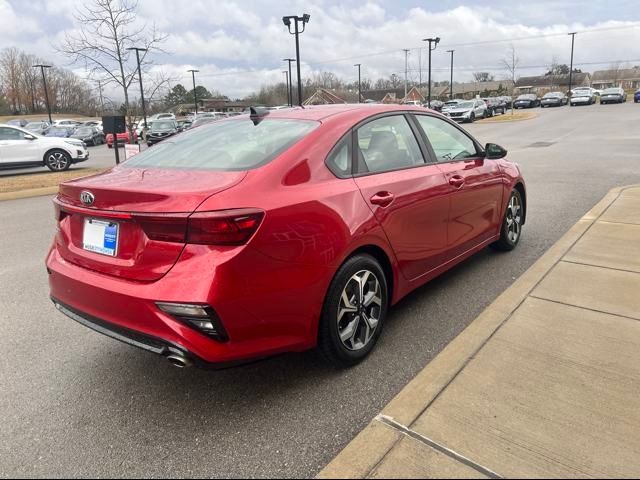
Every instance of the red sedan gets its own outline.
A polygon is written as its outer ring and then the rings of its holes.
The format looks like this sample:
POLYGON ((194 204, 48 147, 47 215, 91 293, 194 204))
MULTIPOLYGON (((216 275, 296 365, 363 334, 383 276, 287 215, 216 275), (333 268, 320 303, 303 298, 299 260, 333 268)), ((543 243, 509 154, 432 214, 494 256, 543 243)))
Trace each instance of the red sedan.
MULTIPOLYGON (((117 140, 118 144, 122 144, 137 143, 138 139, 137 133, 134 131, 131 132, 117 133, 117 140)), ((113 148, 114 138, 114 134, 107 134, 105 138, 108 148, 113 148)))
POLYGON ((435 112, 407 106, 344 105, 263 111, 213 123, 175 136, 105 173, 61 184, 55 203, 58 230, 47 259, 51 296, 59 311, 94 330, 166 357, 174 365, 227 365, 280 353, 318 348, 331 363, 349 367, 369 355, 382 331, 389 307, 416 288, 489 245, 505 251, 515 248, 520 239, 526 211, 525 185, 518 166, 506 160, 506 151, 493 143, 483 147, 459 126, 435 112))

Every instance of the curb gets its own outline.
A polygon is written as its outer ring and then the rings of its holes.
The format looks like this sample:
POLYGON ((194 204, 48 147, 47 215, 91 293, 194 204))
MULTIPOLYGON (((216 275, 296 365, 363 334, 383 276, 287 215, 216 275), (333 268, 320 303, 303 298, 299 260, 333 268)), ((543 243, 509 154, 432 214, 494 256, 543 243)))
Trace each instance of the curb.
MULTIPOLYGON (((484 119, 477 121, 481 124, 496 124, 509 123, 526 121, 538 118, 539 114, 535 112, 532 113, 534 113, 531 117, 514 119, 501 121, 491 121, 491 118, 484 119)), ((506 115, 510 115, 508 114, 503 114, 506 115)), ((499 117, 497 118, 501 118, 503 117, 499 117)))
MULTIPOLYGON (((425 412, 495 333, 512 315, 543 278, 564 256, 618 197, 623 191, 637 186, 615 187, 584 216, 517 280, 506 290, 433 360, 383 409, 380 416, 391 418, 400 424, 410 426, 425 412)), ((366 478, 394 446, 402 434, 375 419, 359 434, 318 474, 317 478, 366 478)))
POLYGON ((6 192, 0 193, 0 201, 4 201, 11 200, 27 198, 50 195, 56 194, 59 188, 56 184, 56 186, 22 190, 13 192, 6 192))

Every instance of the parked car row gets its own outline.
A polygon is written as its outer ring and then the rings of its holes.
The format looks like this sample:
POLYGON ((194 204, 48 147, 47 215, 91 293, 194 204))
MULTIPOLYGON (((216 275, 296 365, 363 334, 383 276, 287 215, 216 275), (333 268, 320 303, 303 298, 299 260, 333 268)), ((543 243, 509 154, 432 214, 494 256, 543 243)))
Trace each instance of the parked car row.
MULTIPOLYGON (((518 97, 514 103, 514 108, 529 108, 542 107, 542 108, 567 105, 571 106, 586 105, 592 105, 598 103, 598 96, 600 99, 600 104, 619 103, 623 103, 627 101, 627 94, 624 89, 618 87, 610 88, 600 91, 590 87, 577 87, 573 89, 570 97, 563 92, 557 91, 546 93, 541 99, 535 94, 523 94, 518 97)), ((640 102, 640 89, 634 94, 634 102, 640 102)))

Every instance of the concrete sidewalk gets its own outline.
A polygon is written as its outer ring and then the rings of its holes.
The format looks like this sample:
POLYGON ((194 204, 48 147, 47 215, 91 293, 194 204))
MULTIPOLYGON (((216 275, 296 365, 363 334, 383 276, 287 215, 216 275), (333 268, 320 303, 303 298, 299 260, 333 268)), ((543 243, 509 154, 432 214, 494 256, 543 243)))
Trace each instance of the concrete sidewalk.
POLYGON ((319 478, 414 478, 633 477, 640 477, 640 186, 614 189, 438 356, 320 474, 319 478))

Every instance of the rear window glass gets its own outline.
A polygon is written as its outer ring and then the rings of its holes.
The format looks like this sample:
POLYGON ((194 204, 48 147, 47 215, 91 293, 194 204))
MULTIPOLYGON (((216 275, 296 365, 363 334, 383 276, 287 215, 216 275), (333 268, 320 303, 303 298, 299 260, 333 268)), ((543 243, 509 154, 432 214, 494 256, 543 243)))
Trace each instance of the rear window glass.
POLYGON ((246 170, 256 168, 269 162, 308 134, 318 126, 319 122, 287 119, 265 119, 256 125, 247 117, 242 119, 226 120, 200 126, 185 133, 174 136, 128 160, 124 165, 135 168, 188 169, 219 170, 231 171, 236 170, 246 170))

